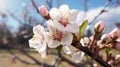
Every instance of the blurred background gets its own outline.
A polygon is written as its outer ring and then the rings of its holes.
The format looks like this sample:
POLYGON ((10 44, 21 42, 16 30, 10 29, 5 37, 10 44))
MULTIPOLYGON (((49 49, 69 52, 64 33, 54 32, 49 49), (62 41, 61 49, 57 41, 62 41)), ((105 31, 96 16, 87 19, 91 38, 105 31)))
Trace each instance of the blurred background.
POLYGON ((100 20, 102 20, 105 22, 106 26, 106 28, 105 33, 106 33, 110 32, 113 28, 117 27, 120 28, 120 0, 0 0, 0 67, 49 67, 51 66, 64 67, 62 66, 69 67, 67 66, 72 67, 75 65, 80 65, 84 67, 88 64, 88 67, 91 67, 92 65, 91 59, 88 57, 90 61, 84 61, 80 63, 77 64, 75 63, 70 59, 69 60, 69 56, 64 56, 58 55, 56 51, 55 50, 51 50, 49 51, 49 55, 47 59, 42 59, 39 53, 34 52, 34 49, 30 49, 29 47, 28 40, 32 37, 33 33, 32 30, 33 26, 40 24, 46 27, 46 20, 38 13, 37 8, 43 5, 47 6, 49 10, 53 7, 55 7, 59 8, 60 5, 65 4, 69 5, 70 9, 76 9, 80 11, 80 14, 79 14, 76 22, 79 24, 85 20, 86 19, 88 19, 89 23, 89 26, 86 31, 86 36, 89 36, 93 34, 93 28, 94 24, 100 20), (49 62, 48 60, 49 57, 49 62))

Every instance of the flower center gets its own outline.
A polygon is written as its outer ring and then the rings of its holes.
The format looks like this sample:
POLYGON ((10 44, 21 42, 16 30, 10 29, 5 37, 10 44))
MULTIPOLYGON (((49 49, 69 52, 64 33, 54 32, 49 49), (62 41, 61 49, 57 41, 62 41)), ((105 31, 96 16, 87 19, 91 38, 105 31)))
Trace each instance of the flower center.
POLYGON ((61 41, 61 40, 63 36, 62 32, 58 31, 56 31, 53 35, 54 40, 61 41))
POLYGON ((44 36, 43 33, 40 37, 41 40, 44 40, 44 36))
POLYGON ((60 18, 62 19, 58 22, 61 23, 65 28, 68 23, 68 18, 60 18))

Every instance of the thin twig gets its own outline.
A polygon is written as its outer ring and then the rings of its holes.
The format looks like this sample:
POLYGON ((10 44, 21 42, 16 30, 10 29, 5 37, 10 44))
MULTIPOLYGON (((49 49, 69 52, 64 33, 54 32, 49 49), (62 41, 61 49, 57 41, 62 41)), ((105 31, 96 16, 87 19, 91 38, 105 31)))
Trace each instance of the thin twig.
POLYGON ((38 14, 39 12, 38 7, 37 6, 34 1, 35 0, 31 0, 33 6, 36 10, 38 14))
POLYGON ((34 62, 30 62, 23 60, 17 56, 16 57, 15 53, 10 50, 8 50, 9 53, 15 56, 16 59, 23 63, 32 65, 36 65, 36 63, 34 62))
POLYGON ((107 2, 106 2, 104 7, 103 8, 99 13, 99 14, 95 16, 91 22, 90 21, 89 25, 93 23, 94 23, 95 20, 101 15, 105 12, 109 10, 105 10, 110 4, 112 0, 107 0, 107 2))
POLYGON ((54 66, 44 63, 41 62, 36 59, 32 56, 28 54, 25 50, 21 49, 19 49, 22 53, 31 59, 37 63, 35 64, 42 65, 45 67, 54 67, 54 66))

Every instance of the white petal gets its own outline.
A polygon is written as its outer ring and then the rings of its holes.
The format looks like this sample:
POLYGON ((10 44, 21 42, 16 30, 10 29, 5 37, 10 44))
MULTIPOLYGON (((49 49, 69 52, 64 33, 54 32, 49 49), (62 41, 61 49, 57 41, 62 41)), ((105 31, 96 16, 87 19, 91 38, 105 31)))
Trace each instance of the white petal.
POLYGON ((81 37, 80 42, 82 46, 86 45, 84 43, 84 39, 82 38, 81 37))
POLYGON ((48 44, 52 42, 51 40, 53 40, 53 39, 52 35, 48 32, 46 32, 46 37, 45 35, 46 41, 48 44))
POLYGON ((52 20, 48 20, 47 23, 48 27, 49 25, 54 27, 55 26, 54 23, 56 23, 52 20))
POLYGON ((43 52, 47 49, 46 42, 45 42, 39 46, 36 50, 39 52, 43 52))
POLYGON ((38 52, 40 53, 42 58, 47 58, 47 54, 45 50, 44 52, 38 52))
POLYGON ((72 53, 70 47, 68 46, 63 46, 63 49, 64 53, 69 54, 71 54, 72 53))
POLYGON ((51 19, 56 20, 60 20, 61 16, 60 11, 56 8, 52 8, 49 13, 50 13, 50 15, 51 19))
POLYGON ((39 39, 35 39, 33 38, 29 40, 29 46, 33 48, 37 48, 40 44, 40 40, 39 39))
POLYGON ((59 9, 59 10, 64 11, 69 10, 69 9, 68 5, 61 5, 59 9))
POLYGON ((47 22, 48 26, 48 29, 50 34, 52 34, 56 31, 53 21, 49 20, 48 24, 47 22))
POLYGON ((77 19, 79 12, 78 10, 70 10, 71 14, 70 19, 70 21, 74 21, 74 23, 77 19))
POLYGON ((78 52, 80 51, 77 52, 72 55, 72 59, 76 62, 80 62, 82 59, 84 55, 84 53, 82 52, 78 52))
POLYGON ((50 41, 52 42, 48 43, 48 47, 51 48, 55 48, 59 46, 60 44, 60 42, 56 40, 52 40, 50 41))
POLYGON ((60 31, 63 31, 63 33, 66 29, 66 27, 65 27, 61 24, 59 22, 55 22, 57 23, 54 23, 55 27, 60 31))
POLYGON ((65 33, 61 41, 61 44, 66 45, 70 45, 72 43, 73 35, 70 33, 65 33))
POLYGON ((40 35, 38 34, 43 34, 45 31, 44 27, 40 25, 36 25, 38 26, 33 27, 33 33, 37 35, 37 34, 40 35))
POLYGON ((66 29, 68 32, 77 33, 79 30, 79 26, 78 25, 74 23, 75 24, 68 24, 66 28, 66 29))

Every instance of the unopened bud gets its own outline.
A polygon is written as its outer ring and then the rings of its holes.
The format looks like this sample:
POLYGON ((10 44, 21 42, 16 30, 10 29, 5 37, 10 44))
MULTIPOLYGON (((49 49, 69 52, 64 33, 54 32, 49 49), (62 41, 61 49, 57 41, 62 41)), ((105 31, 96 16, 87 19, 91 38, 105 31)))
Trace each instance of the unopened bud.
POLYGON ((103 32, 104 32, 105 28, 105 25, 103 21, 99 21, 99 22, 95 24, 94 29, 95 33, 99 34, 103 32))
POLYGON ((118 55, 116 55, 115 59, 118 60, 120 60, 120 54, 118 55))
POLYGON ((95 63, 94 62, 93 67, 98 67, 98 65, 99 64, 95 63))
POLYGON ((111 36, 109 37, 115 38, 116 37, 120 37, 120 30, 117 28, 115 28, 115 29, 111 31, 109 35, 111 36))
POLYGON ((46 19, 50 19, 49 14, 48 8, 46 6, 42 5, 42 6, 38 8, 39 12, 41 15, 42 16, 46 19))
POLYGON ((114 61, 115 60, 112 60, 108 61, 108 64, 113 65, 114 61))
POLYGON ((118 42, 115 44, 115 48, 118 50, 120 50, 120 42, 118 42))

